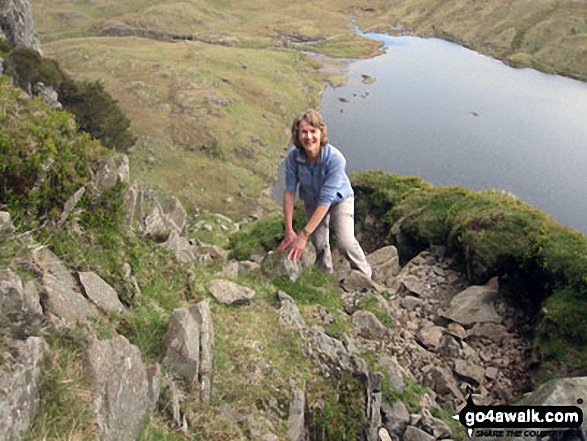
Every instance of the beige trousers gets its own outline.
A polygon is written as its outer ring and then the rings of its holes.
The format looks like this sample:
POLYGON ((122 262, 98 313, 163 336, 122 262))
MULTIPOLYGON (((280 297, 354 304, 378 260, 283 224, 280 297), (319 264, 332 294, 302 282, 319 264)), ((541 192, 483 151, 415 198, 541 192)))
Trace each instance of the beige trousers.
MULTIPOLYGON (((371 278, 372 270, 366 259, 363 251, 354 234, 354 197, 350 197, 345 200, 335 205, 331 206, 326 215, 311 235, 312 242, 316 249, 316 265, 323 269, 326 273, 333 273, 333 265, 329 239, 330 225, 334 231, 338 246, 350 263, 351 267, 362 272, 369 278, 371 278)), ((306 219, 310 219, 316 207, 305 204, 306 219)))

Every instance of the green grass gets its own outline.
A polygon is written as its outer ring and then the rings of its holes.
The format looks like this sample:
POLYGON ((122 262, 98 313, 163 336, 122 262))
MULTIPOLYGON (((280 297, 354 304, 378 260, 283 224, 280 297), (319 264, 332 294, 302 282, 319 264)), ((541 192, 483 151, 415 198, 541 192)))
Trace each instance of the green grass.
POLYGON ((55 331, 46 337, 49 347, 43 363, 39 384, 39 392, 41 399, 38 414, 31 429, 24 439, 31 441, 41 439, 62 439, 67 434, 68 439, 75 440, 92 439, 95 435, 95 427, 90 403, 91 397, 90 384, 83 370, 83 354, 87 332, 81 329, 75 329, 70 331, 55 331))

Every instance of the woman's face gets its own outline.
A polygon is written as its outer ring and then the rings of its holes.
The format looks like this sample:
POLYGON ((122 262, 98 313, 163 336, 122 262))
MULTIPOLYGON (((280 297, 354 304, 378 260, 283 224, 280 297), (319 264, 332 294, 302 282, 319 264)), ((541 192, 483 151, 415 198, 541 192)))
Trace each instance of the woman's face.
POLYGON ((306 152, 307 156, 312 159, 317 159, 320 149, 321 131, 317 128, 302 120, 299 127, 299 141, 303 147, 306 152))

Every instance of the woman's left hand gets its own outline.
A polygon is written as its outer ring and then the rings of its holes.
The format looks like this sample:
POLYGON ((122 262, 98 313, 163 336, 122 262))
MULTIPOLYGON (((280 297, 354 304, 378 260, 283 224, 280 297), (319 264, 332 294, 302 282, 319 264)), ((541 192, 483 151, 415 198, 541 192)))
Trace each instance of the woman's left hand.
POLYGON ((288 259, 292 259, 294 263, 297 263, 300 259, 307 242, 307 237, 302 234, 297 234, 297 236, 293 243, 288 255, 288 259))

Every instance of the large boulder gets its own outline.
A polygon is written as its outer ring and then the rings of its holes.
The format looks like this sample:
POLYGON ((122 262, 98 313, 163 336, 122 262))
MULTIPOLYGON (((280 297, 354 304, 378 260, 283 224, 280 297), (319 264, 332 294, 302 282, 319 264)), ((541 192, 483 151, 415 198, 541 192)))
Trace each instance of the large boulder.
POLYGON ((42 309, 40 303, 40 298, 32 281, 23 285, 19 276, 9 269, 0 269, 0 311, 8 317, 15 318, 24 314, 42 314, 42 309))
POLYGON ((166 349, 166 353, 163 364, 188 383, 194 382, 198 380, 200 357, 200 333, 196 322, 188 309, 182 308, 174 310, 170 319, 167 332, 163 342, 166 349))
MULTIPOLYGON (((584 399, 587 395, 587 377, 576 377, 572 378, 561 378, 552 380, 542 385, 536 390, 522 399, 517 405, 542 406, 578 406, 582 411, 583 415, 587 415, 587 400, 584 399)), ((579 436, 574 435, 564 439, 585 439, 585 434, 587 434, 587 419, 584 418, 582 426, 578 429, 582 432, 579 436)), ((527 436, 523 440, 535 439, 527 436)))
POLYGON ((33 89, 34 94, 40 96, 43 103, 51 108, 55 110, 60 110, 64 107, 62 105, 58 100, 58 94, 54 90, 52 86, 46 86, 41 82, 37 82, 33 89))
POLYGON ((31 337, 24 341, 18 341, 14 343, 11 353, 14 360, 10 365, 3 365, 0 374, 0 423, 0 439, 13 440, 19 440, 32 423, 39 408, 40 400, 38 382, 41 375, 41 364, 47 350, 47 345, 43 339, 36 337, 31 337))
POLYGON ((111 155, 96 162, 92 168, 92 179, 90 185, 90 189, 93 194, 99 195, 112 188, 116 185, 119 179, 118 169, 114 159, 111 155))
POLYGON ((390 287, 394 279, 400 272, 400 267, 398 251, 395 246, 387 246, 382 248, 381 248, 366 256, 369 263, 376 272, 379 279, 379 282, 390 287))
POLYGON ((42 285, 44 293, 44 304, 46 311, 59 317, 71 324, 91 318, 97 318, 99 315, 98 309, 80 293, 76 282, 70 272, 54 253, 45 247, 37 247, 33 249, 33 259, 35 264, 42 271, 42 285))
POLYGON ((106 282, 96 274, 93 272, 78 272, 77 275, 83 294, 102 310, 107 313, 113 313, 120 314, 126 309, 119 299, 116 291, 106 282))
POLYGON ((29 48, 41 53, 41 49, 39 41, 36 35, 31 2, 28 0, 4 0, 0 2, 0 29, 4 34, 12 46, 16 48, 29 48))
POLYGON ((244 303, 248 303, 255 295, 255 291, 250 288, 239 285, 233 282, 221 279, 214 279, 209 282, 207 286, 208 290, 217 301, 223 304, 228 305, 244 303))
POLYGON ((208 300, 205 300, 189 308, 189 310, 196 322, 198 326, 200 338, 200 353, 199 374, 198 374, 200 385, 200 400, 204 403, 210 403, 212 392, 212 373, 213 361, 214 339, 214 333, 212 315, 208 300))
POLYGON ((290 259, 287 258, 287 251, 283 253, 276 251, 271 251, 264 258, 261 265, 263 271, 266 276, 272 279, 275 278, 283 278, 288 280, 293 283, 298 279, 302 272, 303 268, 301 262, 295 263, 290 259))
POLYGON ((176 232, 180 236, 186 236, 187 215, 185 210, 178 199, 174 197, 166 198, 161 198, 162 202, 156 196, 151 196, 151 200, 150 209, 142 220, 142 230, 145 235, 154 239, 160 242, 164 242, 168 239, 172 232, 176 232))
POLYGON ((354 331, 363 338, 370 339, 384 339, 388 334, 388 330, 372 312, 363 310, 359 310, 352 315, 351 322, 354 331))
POLYGON ((140 350, 121 335, 105 341, 94 340, 87 348, 85 354, 85 365, 91 381, 92 399, 92 410, 96 419, 98 431, 97 439, 105 441, 133 440, 138 438, 147 414, 154 406, 158 396, 154 396, 153 392, 160 389, 154 382, 159 381, 158 377, 153 375, 159 371, 151 368, 147 370, 142 362, 140 350))
POLYGON ((485 322, 500 324, 502 319, 497 313, 495 309, 495 302, 499 291, 494 287, 493 283, 489 283, 483 286, 472 286, 456 295, 452 300, 448 309, 444 314, 445 317, 462 325, 470 326, 476 323, 487 323, 485 322))

